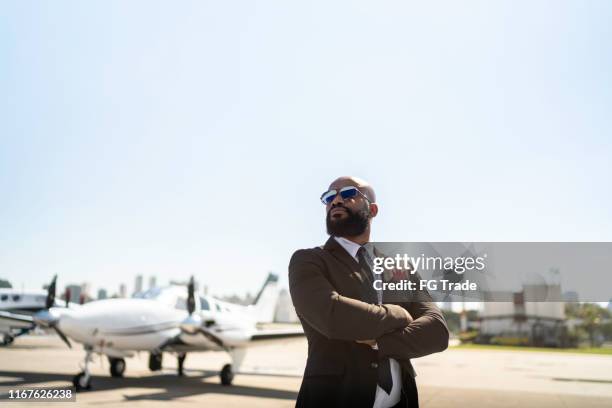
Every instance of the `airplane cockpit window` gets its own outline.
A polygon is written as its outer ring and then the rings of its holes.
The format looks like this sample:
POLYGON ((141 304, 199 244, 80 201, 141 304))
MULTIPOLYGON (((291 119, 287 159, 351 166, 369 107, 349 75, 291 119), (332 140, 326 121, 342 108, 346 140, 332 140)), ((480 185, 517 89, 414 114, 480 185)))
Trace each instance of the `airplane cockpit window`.
POLYGON ((13 295, 13 301, 17 302, 20 301, 21 297, 20 295, 13 295))
POLYGON ((206 311, 210 310, 210 306, 208 301, 203 297, 200 297, 201 309, 201 310, 206 311))
POLYGON ((0 296, 0 300, 3 301, 7 301, 8 299, 8 295, 4 294, 0 296))
POLYGON ((171 286, 167 287, 161 288, 158 287, 150 289, 144 292, 140 292, 132 297, 136 298, 155 300, 170 307, 176 308, 182 310, 187 310, 186 303, 186 288, 179 286, 171 286))
POLYGON ((144 292, 140 292, 133 295, 134 298, 155 299, 160 295, 162 291, 161 288, 155 287, 157 288, 152 288, 144 292))

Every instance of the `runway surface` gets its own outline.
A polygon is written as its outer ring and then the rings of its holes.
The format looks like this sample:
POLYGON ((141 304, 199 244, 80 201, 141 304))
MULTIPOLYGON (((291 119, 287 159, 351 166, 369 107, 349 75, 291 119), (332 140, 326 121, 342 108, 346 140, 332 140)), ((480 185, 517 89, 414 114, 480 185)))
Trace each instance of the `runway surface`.
MULTIPOLYGON (((612 407, 612 356, 541 352, 462 350, 452 348, 442 353, 415 360, 421 405, 432 408, 454 406, 495 407, 612 407)), ((124 378, 110 378, 108 360, 97 358, 91 366, 93 377, 93 390, 78 394, 76 403, 53 403, 52 407, 113 407, 117 406, 142 407, 199 406, 214 407, 293 407, 297 395, 306 358, 306 343, 302 338, 284 343, 253 348, 247 355, 240 373, 236 375, 233 387, 221 386, 217 372, 230 358, 223 353, 190 353, 185 363, 186 374, 183 378, 176 375, 176 359, 168 354, 164 354, 163 371, 153 373, 148 370, 148 355, 143 353, 127 360, 127 367, 124 378)), ((8 347, 0 348, 0 386, 70 386, 72 377, 80 370, 84 352, 78 344, 69 349, 56 336, 23 336, 8 347)), ((36 404, 1 401, 1 405, 15 406, 36 404)))

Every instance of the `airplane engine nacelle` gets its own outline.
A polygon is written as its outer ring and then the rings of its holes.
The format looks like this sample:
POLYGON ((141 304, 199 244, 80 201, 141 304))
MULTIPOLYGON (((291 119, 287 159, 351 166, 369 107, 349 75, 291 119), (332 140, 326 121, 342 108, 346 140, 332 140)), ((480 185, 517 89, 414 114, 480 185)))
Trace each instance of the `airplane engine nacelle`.
POLYGON ((202 324, 202 320, 200 316, 196 315, 190 315, 180 323, 181 330, 189 334, 193 334, 197 333, 200 328, 202 324))

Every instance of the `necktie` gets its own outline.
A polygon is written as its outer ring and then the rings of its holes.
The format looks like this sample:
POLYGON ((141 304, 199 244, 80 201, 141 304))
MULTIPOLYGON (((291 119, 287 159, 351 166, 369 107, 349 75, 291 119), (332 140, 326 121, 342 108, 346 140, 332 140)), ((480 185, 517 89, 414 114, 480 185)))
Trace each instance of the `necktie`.
POLYGON ((367 301, 371 303, 379 303, 377 294, 373 286, 373 278, 371 269, 368 261, 366 258, 367 256, 365 247, 360 247, 357 253, 357 258, 363 274, 366 287, 366 295, 368 299, 367 301))
MULTIPOLYGON (((391 372, 390 361, 387 357, 379 358, 378 367, 378 385, 388 394, 390 394, 393 384, 391 372)), ((376 293, 372 285, 373 280, 372 271, 366 257, 366 249, 362 246, 357 253, 358 262, 366 276, 366 284, 369 288, 368 293, 372 294, 373 292, 374 299, 377 299, 376 293)))

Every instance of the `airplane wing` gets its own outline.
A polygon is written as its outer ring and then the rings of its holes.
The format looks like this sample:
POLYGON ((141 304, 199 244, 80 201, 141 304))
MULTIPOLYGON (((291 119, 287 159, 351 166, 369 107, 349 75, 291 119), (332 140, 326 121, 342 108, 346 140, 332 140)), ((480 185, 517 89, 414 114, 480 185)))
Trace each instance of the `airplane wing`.
POLYGON ((302 327, 298 325, 291 325, 291 326, 279 328, 260 328, 251 336, 251 341, 259 343, 264 341, 268 342, 269 341, 280 340, 299 337, 303 337, 304 333, 302 327))
MULTIPOLYGON (((165 350, 180 352, 197 351, 205 351, 226 349, 226 345, 220 335, 212 331, 207 328, 203 327, 199 329, 199 335, 203 335, 208 341, 203 344, 187 344, 182 339, 183 334, 178 335, 160 346, 160 351, 165 350)), ((287 325, 283 327, 276 327, 258 328, 251 336, 248 342, 242 346, 247 348, 274 343, 289 339, 303 337, 304 333, 301 325, 287 325)))
POLYGON ((181 339, 182 334, 181 334, 169 339, 164 343, 158 347, 158 351, 185 352, 194 352, 215 351, 219 351, 219 349, 223 347, 222 345, 212 344, 214 345, 200 344, 195 345, 186 343, 181 339))
POLYGON ((4 311, 0 311, 0 331, 5 332, 5 331, 10 334, 15 330, 22 330, 17 334, 13 333, 13 336, 18 335, 24 334, 35 327, 35 324, 31 316, 23 314, 18 314, 4 311))

